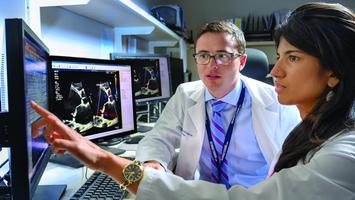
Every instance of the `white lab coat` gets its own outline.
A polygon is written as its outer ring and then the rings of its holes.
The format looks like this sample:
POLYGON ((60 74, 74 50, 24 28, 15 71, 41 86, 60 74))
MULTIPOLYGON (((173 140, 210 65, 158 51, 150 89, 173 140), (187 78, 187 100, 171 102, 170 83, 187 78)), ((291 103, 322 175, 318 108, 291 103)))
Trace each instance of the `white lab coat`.
POLYGON ((284 169, 276 173, 266 180, 246 190, 243 186, 234 186, 228 191, 224 185, 195 180, 185 181, 180 177, 167 173, 149 168, 146 168, 144 176, 139 186, 136 196, 136 200, 217 200, 314 200, 355 200, 355 131, 353 130, 334 137, 333 137, 323 144, 319 150, 308 154, 310 160, 305 164, 299 163, 295 166, 288 169, 284 169))
MULTIPOLYGON (((175 174, 187 179, 193 179, 197 168, 201 152, 203 140, 205 133, 205 108, 204 93, 205 87, 201 80, 193 82, 185 83, 179 86, 175 94, 168 102, 154 128, 146 134, 145 138, 140 142, 137 150, 136 159, 142 161, 153 160, 157 160, 166 168, 175 155, 175 149, 180 148, 176 163, 175 174)), ((273 87, 262 82, 240 75, 252 99, 252 116, 253 126, 259 146, 266 161, 270 164, 282 145, 285 138, 300 120, 299 112, 295 106, 283 106, 278 103, 276 94, 273 87)))

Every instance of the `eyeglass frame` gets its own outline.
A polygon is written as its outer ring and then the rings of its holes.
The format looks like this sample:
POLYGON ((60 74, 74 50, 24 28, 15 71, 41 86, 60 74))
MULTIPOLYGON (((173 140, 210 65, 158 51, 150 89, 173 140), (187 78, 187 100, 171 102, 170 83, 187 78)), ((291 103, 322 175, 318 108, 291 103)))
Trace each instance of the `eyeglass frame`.
POLYGON ((242 54, 238 52, 230 52, 224 51, 222 52, 217 52, 217 53, 213 55, 208 53, 209 52, 202 52, 194 53, 193 56, 196 64, 203 65, 208 65, 211 61, 212 56, 215 61, 217 65, 229 65, 234 59, 242 56, 244 54, 242 54), (222 63, 220 64, 218 64, 216 58, 216 56, 219 54, 227 54, 231 56, 231 60, 227 63, 220 62, 222 63), (198 55, 202 53, 206 53, 209 57, 208 62, 204 64, 198 63, 196 57, 198 55))

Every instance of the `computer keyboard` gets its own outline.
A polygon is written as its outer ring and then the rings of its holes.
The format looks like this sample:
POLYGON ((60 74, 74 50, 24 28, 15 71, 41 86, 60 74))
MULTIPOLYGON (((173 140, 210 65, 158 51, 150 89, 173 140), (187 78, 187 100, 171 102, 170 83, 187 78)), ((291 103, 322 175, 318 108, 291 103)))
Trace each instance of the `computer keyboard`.
POLYGON ((125 190, 121 190, 119 187, 118 183, 110 177, 105 174, 99 172, 95 172, 95 173, 91 175, 89 179, 83 184, 71 198, 70 200, 102 199, 105 200, 121 200, 126 196, 128 192, 125 190))

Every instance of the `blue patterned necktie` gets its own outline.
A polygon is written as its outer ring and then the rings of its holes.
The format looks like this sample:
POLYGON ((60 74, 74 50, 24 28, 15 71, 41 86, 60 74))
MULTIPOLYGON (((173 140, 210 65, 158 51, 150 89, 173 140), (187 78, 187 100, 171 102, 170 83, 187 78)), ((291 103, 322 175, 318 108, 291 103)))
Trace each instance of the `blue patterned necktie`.
MULTIPOLYGON (((217 153, 218 159, 220 162, 222 158, 222 152, 224 144, 225 138, 225 131, 223 127, 223 123, 222 112, 224 108, 227 103, 220 101, 212 100, 211 104, 212 108, 212 113, 210 129, 211 129, 211 133, 214 145, 217 153)), ((218 169, 218 165, 212 157, 211 160, 211 179, 213 182, 226 184, 227 188, 231 187, 230 186, 229 184, 228 173, 227 175, 228 169, 228 162, 225 158, 220 167, 218 169)))

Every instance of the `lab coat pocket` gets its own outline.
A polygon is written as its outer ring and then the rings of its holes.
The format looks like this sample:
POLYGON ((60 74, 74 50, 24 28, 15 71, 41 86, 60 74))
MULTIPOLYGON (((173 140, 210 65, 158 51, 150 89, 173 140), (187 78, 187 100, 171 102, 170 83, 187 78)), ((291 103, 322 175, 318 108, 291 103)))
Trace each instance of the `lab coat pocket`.
POLYGON ((181 132, 182 136, 192 136, 192 134, 186 131, 182 130, 181 132))
POLYGON ((181 132, 182 136, 186 136, 191 137, 196 135, 196 128, 194 124, 192 119, 188 116, 185 116, 183 123, 183 124, 181 132))

